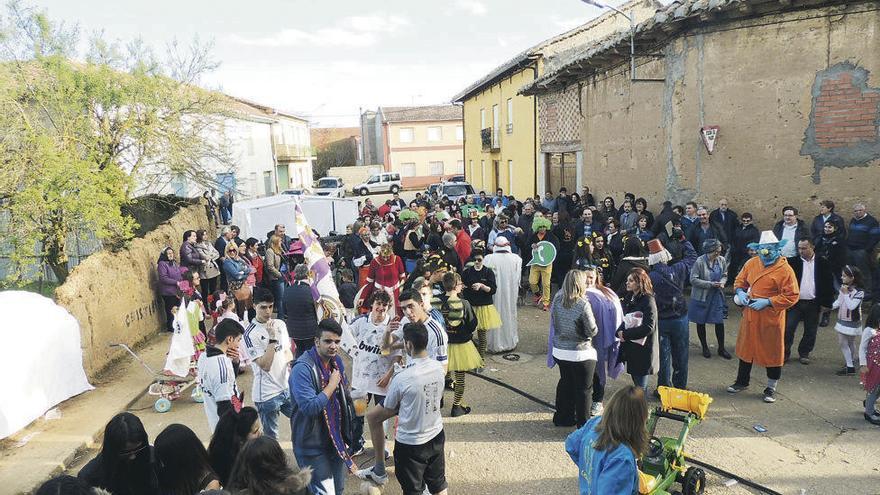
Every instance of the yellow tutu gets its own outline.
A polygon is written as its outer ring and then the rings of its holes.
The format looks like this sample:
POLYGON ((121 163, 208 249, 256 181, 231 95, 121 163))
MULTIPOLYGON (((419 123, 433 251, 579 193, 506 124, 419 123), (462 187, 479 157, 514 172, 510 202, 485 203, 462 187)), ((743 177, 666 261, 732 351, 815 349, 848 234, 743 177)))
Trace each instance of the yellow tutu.
POLYGON ((474 311, 478 320, 477 327, 478 330, 492 330, 500 328, 502 325, 501 317, 494 305, 486 305, 484 306, 473 306, 474 311))
POLYGON ((464 343, 450 343, 448 347, 448 371, 467 371, 479 368, 483 366, 483 361, 476 347, 471 340, 464 343))

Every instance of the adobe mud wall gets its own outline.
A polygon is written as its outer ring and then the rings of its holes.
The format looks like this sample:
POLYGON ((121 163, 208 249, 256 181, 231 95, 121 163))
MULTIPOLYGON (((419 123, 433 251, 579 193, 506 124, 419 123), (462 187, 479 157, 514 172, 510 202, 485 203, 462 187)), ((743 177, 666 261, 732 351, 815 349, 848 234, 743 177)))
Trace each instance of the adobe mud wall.
POLYGON ((101 251, 92 255, 74 269, 65 283, 56 289, 56 301, 75 317, 80 325, 84 368, 91 379, 114 360, 124 355, 124 351, 109 346, 113 343, 122 343, 133 346, 158 333, 164 322, 164 310, 157 289, 157 260, 162 249, 168 245, 179 251, 183 233, 187 230, 205 229, 215 237, 213 223, 209 225, 203 204, 196 204, 180 210, 177 214, 144 237, 133 240, 129 248, 117 252, 101 251))
POLYGON ((715 207, 720 196, 728 197, 734 211, 751 211, 762 229, 781 217, 780 207, 789 204, 799 207, 805 221, 817 214, 818 201, 829 198, 837 203, 839 213, 849 219, 853 202, 864 202, 874 214, 880 213, 880 198, 876 197, 880 180, 880 90, 880 49, 880 10, 875 2, 858 2, 836 7, 809 10, 717 25, 675 39, 662 49, 663 58, 640 62, 639 78, 666 78, 666 82, 629 82, 629 74, 620 70, 585 81, 582 89, 584 181, 597 194, 621 198, 626 190, 645 196, 655 212, 665 198, 679 204, 692 200, 715 207), (714 152, 710 156, 700 137, 701 126, 720 125, 714 152))

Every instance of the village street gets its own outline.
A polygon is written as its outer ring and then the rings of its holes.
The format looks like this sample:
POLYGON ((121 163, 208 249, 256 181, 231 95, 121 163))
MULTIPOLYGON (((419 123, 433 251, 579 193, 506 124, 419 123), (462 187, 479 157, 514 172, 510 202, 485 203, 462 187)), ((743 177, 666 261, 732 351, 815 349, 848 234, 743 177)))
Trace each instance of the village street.
MULTIPOLYGON (((880 493, 877 459, 880 454, 876 428, 862 420, 860 410, 862 396, 857 377, 837 377, 832 373, 839 366, 839 353, 831 330, 821 329, 813 363, 807 366, 795 362, 786 366, 779 387, 779 401, 771 406, 760 401, 764 370, 755 369, 751 389, 733 398, 723 390, 735 377, 736 362, 717 358, 703 359, 693 334, 690 351, 690 387, 714 397, 705 421, 692 430, 685 449, 690 456, 756 482, 786 495, 839 493, 872 495, 880 493), (767 427, 767 433, 757 433, 752 427, 757 424, 767 427)), ((577 469, 564 452, 563 442, 570 429, 553 427, 550 410, 506 389, 470 376, 466 399, 475 411, 461 418, 443 418, 447 436, 447 464, 450 493, 481 495, 535 494, 572 494, 576 489, 577 469)), ((516 352, 521 357, 516 363, 494 355, 488 363, 486 374, 552 404, 558 373, 545 367, 547 314, 527 306, 520 310, 521 340, 516 352)), ((187 424, 207 443, 209 434, 202 406, 185 397, 175 402, 170 412, 161 415, 152 410, 153 398, 146 396, 132 403, 128 410, 140 416, 151 438, 172 422, 187 424)), ((99 401, 102 394, 128 394, 133 397, 148 384, 147 376, 137 363, 126 360, 121 368, 107 378, 107 386, 61 405, 62 412, 82 401, 99 401), (138 390, 117 390, 111 382, 131 383, 132 378, 141 384, 138 390)), ((724 478, 709 472, 707 494, 757 493, 738 484, 726 488, 724 478)), ((14 448, 0 459, 0 481, 12 480, 14 448)), ((161 352, 145 353, 160 358, 167 345, 161 336, 150 345, 161 352)), ((282 446, 290 453, 289 426, 281 423, 282 446)), ((86 451, 68 471, 75 472, 95 453, 86 451)), ((350 476, 345 493, 358 493, 361 482, 350 476)), ((678 435, 677 425, 667 421, 661 431, 664 435, 678 435)), ((250 373, 240 376, 238 386, 250 393, 250 373)), ((383 493, 400 494, 400 486, 392 478, 383 493)), ((609 393, 628 380, 625 374, 611 383, 609 393)), ((50 442, 52 428, 31 440, 50 442)), ((739 320, 734 316, 727 326, 735 330, 739 320)), ((368 456, 357 457, 357 461, 369 466, 368 456)))

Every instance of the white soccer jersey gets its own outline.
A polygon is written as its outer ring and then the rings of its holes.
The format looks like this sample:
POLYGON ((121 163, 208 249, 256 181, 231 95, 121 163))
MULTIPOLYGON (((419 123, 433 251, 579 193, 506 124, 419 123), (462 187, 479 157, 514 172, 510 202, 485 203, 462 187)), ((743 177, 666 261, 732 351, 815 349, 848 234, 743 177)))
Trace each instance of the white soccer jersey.
POLYGON ((217 403, 230 400, 234 396, 239 395, 235 379, 235 373, 232 361, 224 354, 220 353, 209 356, 207 351, 200 355, 197 365, 197 372, 204 399, 203 405, 207 416, 210 430, 213 432, 219 419, 217 411, 217 403))
POLYGON ((288 389, 288 381, 290 370, 289 364, 292 359, 286 325, 283 321, 271 319, 272 332, 263 324, 254 319, 245 329, 242 342, 245 353, 254 373, 252 392, 252 397, 255 402, 265 402, 277 396, 288 389), (255 361, 264 355, 269 345, 269 339, 279 340, 280 351, 276 351, 275 356, 269 371, 264 371, 255 361))

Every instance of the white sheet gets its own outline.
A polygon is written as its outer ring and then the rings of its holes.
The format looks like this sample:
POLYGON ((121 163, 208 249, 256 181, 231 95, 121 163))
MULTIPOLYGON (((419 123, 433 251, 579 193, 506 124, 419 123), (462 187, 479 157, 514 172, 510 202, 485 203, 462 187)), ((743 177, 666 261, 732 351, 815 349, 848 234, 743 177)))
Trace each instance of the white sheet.
POLYGON ((5 354, 4 372, 0 378, 0 439, 5 438, 23 428, 62 401, 93 388, 89 383, 83 368, 80 330, 78 322, 72 315, 49 299, 35 293, 19 291, 2 291, 0 295, 0 314, 7 315, 6 322, 0 331, 0 335, 8 350, 5 354))

